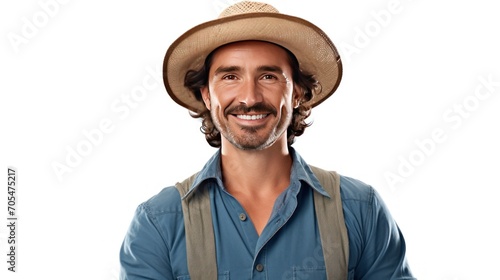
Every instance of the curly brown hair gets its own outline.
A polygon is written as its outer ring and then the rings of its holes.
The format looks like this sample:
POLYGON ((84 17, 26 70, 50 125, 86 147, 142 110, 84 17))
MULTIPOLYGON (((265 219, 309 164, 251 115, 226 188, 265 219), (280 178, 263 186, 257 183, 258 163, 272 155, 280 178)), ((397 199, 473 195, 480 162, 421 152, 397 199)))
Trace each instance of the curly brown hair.
MULTIPOLYGON (((305 119, 310 116, 312 107, 309 105, 304 105, 304 103, 312 99, 313 94, 321 92, 321 87, 319 83, 312 74, 306 72, 300 69, 299 62, 293 53, 284 47, 277 45, 286 51, 292 71, 292 77, 295 85, 301 88, 304 93, 298 107, 293 109, 292 118, 291 122, 287 129, 287 139, 288 145, 292 145, 295 141, 295 137, 303 134, 306 127, 310 127, 311 123, 306 122, 305 119)), ((200 69, 196 70, 190 69, 185 76, 184 85, 193 93, 197 100, 203 102, 201 93, 201 89, 208 84, 208 75, 212 62, 213 54, 217 49, 209 54, 205 60, 204 64, 200 69)), ((202 124, 200 128, 201 132, 205 134, 205 137, 210 146, 219 148, 221 144, 221 134, 215 126, 212 120, 209 109, 196 112, 189 112, 193 118, 202 118, 202 124)))

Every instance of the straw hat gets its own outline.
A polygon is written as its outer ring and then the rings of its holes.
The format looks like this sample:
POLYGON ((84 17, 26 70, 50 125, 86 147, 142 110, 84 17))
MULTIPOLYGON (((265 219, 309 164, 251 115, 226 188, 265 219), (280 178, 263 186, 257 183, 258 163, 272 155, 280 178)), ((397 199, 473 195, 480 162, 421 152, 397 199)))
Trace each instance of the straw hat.
POLYGON ((189 70, 199 70, 204 64, 205 58, 217 47, 233 42, 249 40, 257 40, 275 43, 291 51, 299 61, 300 68, 314 75, 319 82, 322 89, 320 93, 314 94, 312 99, 308 103, 313 107, 319 104, 335 92, 340 82, 342 74, 342 66, 340 57, 334 45, 325 33, 319 28, 310 22, 300 18, 279 13, 273 6, 264 3, 244 1, 235 4, 225 9, 217 19, 200 24, 189 30, 172 43, 166 53, 163 68, 163 76, 166 90, 175 102, 191 111, 198 112, 205 109, 203 102, 197 99, 189 89, 184 86, 185 73, 189 70))

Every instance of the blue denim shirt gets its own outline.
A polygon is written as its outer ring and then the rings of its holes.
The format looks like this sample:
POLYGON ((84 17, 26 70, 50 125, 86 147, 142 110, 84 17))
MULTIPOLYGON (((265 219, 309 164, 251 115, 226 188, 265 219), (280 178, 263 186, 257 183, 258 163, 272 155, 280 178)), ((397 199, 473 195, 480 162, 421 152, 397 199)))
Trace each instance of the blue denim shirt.
MULTIPOLYGON (((304 160, 291 148, 291 153, 293 160, 290 185, 276 200, 271 216, 260 237, 239 202, 226 191, 222 182, 220 163, 220 150, 211 158, 200 172, 192 187, 193 190, 201 185, 208 187, 210 193, 219 279, 268 279, 272 280, 287 279, 326 279, 325 266, 313 202, 313 192, 326 193, 304 160)), ((405 257, 405 242, 402 234, 380 197, 372 187, 352 178, 341 176, 340 181, 343 210, 349 238, 349 270, 348 279, 378 280, 401 279, 413 279, 405 257)), ((121 279, 189 279, 188 271, 181 199, 176 188, 168 187, 145 202, 138 206, 120 251, 121 279)))

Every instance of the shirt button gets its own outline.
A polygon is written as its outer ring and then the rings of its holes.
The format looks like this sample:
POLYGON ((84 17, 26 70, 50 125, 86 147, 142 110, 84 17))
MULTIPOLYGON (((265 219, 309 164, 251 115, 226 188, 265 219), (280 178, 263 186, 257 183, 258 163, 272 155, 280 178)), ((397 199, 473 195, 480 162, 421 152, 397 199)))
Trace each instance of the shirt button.
POLYGON ((255 268, 258 272, 262 272, 264 269, 264 265, 262 264, 257 264, 255 268))
POLYGON ((241 221, 245 221, 247 218, 246 214, 242 213, 240 215, 239 213, 239 218, 241 221))

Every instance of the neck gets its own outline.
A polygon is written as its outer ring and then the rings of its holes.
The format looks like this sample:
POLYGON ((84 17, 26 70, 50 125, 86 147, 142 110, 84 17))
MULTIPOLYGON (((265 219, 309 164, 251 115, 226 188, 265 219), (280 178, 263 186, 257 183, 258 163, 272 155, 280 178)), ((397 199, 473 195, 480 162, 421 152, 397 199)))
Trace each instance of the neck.
POLYGON ((270 193, 279 193, 287 187, 289 183, 292 161, 285 138, 285 141, 278 141, 268 148, 261 150, 241 150, 226 142, 222 143, 221 153, 222 155, 221 161, 223 178, 226 189, 233 194, 237 193, 256 196, 267 195, 270 193))

